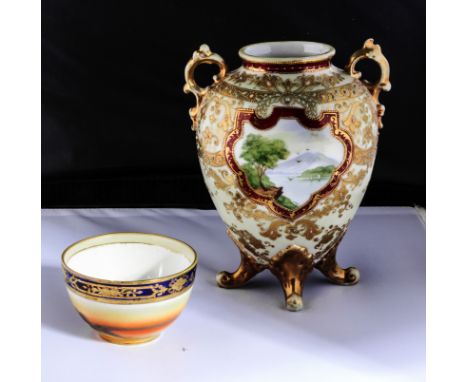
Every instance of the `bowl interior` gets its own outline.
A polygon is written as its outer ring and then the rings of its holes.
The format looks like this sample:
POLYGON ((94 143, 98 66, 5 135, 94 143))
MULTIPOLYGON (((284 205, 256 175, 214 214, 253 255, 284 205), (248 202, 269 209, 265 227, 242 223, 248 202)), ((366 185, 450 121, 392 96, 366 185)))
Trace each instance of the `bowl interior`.
POLYGON ((73 245, 64 252, 63 261, 66 266, 73 271, 88 277, 112 281, 127 282, 164 278, 181 272, 188 268, 197 259, 193 249, 184 243, 174 239, 157 235, 143 234, 110 234, 84 240, 73 245))

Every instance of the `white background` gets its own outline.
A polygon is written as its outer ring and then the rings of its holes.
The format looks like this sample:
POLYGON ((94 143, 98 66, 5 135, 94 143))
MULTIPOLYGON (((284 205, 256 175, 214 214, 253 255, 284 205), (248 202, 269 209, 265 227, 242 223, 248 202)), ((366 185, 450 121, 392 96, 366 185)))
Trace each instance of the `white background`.
POLYGON ((234 271, 240 261, 238 251, 226 234, 224 226, 215 211, 157 209, 44 210, 42 240, 42 318, 43 380, 50 382, 74 381, 128 381, 151 382, 158 379, 174 381, 288 381, 294 376, 295 380, 339 381, 423 381, 425 362, 425 229, 415 209, 408 208, 361 208, 340 246, 339 261, 345 266, 355 265, 361 270, 361 282, 354 286, 339 286, 328 282, 315 270, 307 281, 304 293, 305 310, 291 313, 283 308, 284 299, 279 283, 267 270, 241 289, 227 290, 216 287, 215 275, 218 270, 234 271), (74 310, 68 300, 60 267, 60 252, 71 243, 84 237, 107 232, 132 230, 172 235, 192 245, 199 254, 199 265, 191 299, 185 311, 157 342, 133 347, 112 345, 100 340, 74 310), (77 360, 85 366, 77 368, 77 360))

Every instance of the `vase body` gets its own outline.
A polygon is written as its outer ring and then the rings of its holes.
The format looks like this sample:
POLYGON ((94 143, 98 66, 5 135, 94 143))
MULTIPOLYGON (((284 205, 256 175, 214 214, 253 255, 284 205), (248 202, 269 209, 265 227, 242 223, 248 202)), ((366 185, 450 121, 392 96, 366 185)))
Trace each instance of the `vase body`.
MULTIPOLYGON (((226 287, 240 286, 260 270, 269 269, 279 278, 284 290, 288 310, 302 309, 302 284, 305 277, 313 268, 318 268, 333 281, 344 284, 352 284, 358 281, 360 275, 354 267, 344 271, 335 262, 336 249, 360 204, 371 176, 375 158, 383 108, 377 100, 380 89, 389 90, 388 64, 381 54, 379 47, 369 39, 361 50, 356 52, 346 70, 339 69, 330 62, 335 50, 326 44, 294 42, 257 44, 245 47, 239 52, 245 63, 239 68, 228 73, 223 61, 205 46, 195 53, 189 71, 194 69, 199 61, 218 64, 222 70, 211 87, 195 89, 198 105, 191 110, 200 164, 206 185, 213 201, 232 238, 241 251, 242 262, 237 272, 218 274, 218 285, 226 287), (361 58, 373 58, 387 68, 382 68, 382 77, 378 84, 371 85, 358 79, 360 73, 354 71, 354 65, 361 58)), ((185 90, 191 90, 189 80, 185 90)))

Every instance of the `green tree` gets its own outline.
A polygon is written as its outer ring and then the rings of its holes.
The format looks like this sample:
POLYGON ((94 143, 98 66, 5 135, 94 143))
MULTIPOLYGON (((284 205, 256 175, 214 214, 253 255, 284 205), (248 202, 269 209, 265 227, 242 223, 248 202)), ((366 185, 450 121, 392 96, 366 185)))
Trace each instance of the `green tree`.
POLYGON ((274 168, 279 160, 288 158, 289 153, 283 140, 267 138, 254 134, 249 134, 246 139, 242 147, 241 157, 247 162, 247 168, 255 171, 258 182, 263 189, 267 189, 272 186, 266 182, 266 177, 265 173, 267 169, 274 168))

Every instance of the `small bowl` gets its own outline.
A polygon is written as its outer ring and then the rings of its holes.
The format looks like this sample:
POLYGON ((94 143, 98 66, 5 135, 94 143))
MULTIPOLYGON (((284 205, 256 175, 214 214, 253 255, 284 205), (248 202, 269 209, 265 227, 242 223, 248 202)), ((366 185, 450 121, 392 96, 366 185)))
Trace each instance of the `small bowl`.
POLYGON ((134 233, 112 233, 93 237, 79 241, 66 248, 62 255, 62 266, 68 293, 72 303, 81 316, 104 340, 118 344, 138 344, 153 340, 176 319, 187 304, 195 277, 197 262, 197 255, 194 249, 182 241, 156 234, 134 233))

